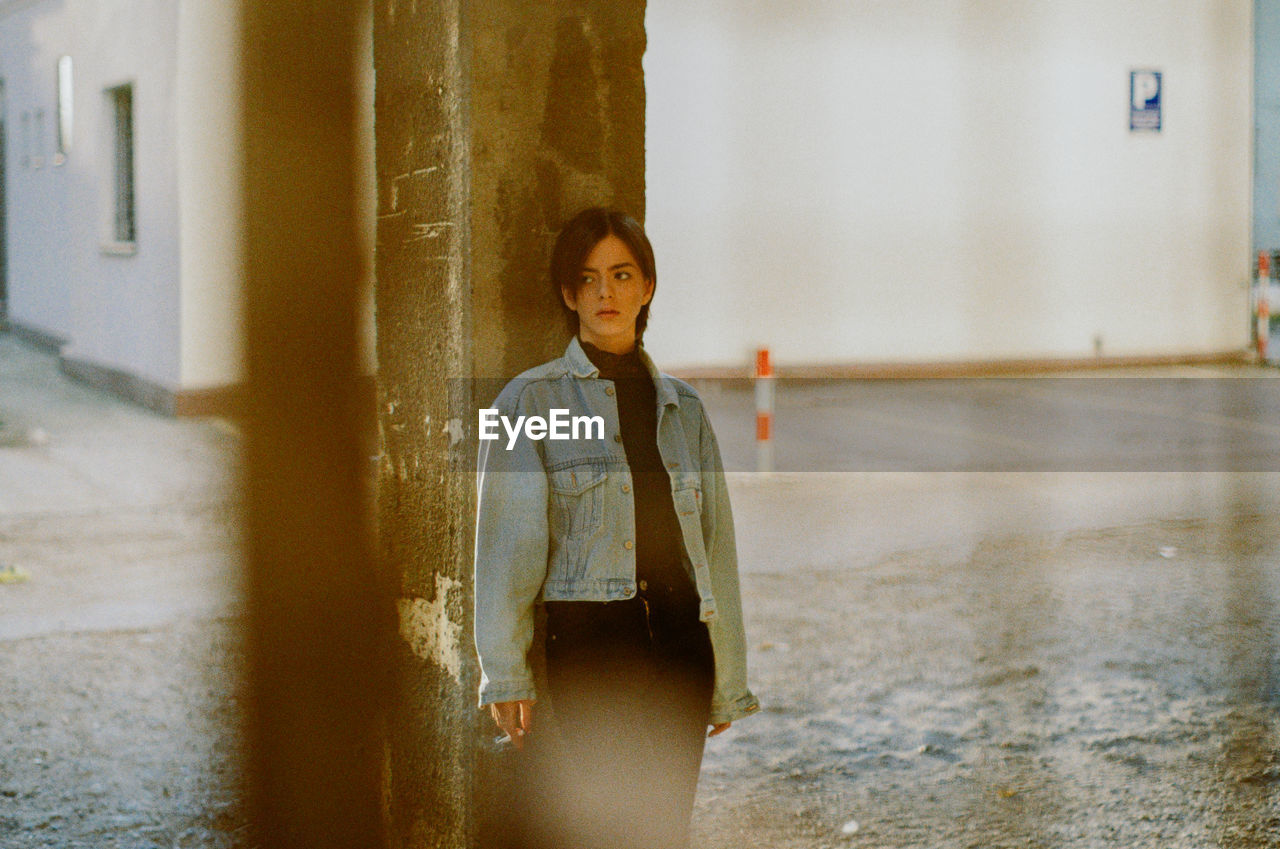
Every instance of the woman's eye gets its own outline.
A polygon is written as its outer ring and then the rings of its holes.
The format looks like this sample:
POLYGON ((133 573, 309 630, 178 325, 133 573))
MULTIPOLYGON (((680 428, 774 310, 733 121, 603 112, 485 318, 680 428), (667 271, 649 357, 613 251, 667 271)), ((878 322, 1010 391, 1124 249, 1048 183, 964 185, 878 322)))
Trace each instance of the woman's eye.
POLYGON ((627 271, 621 271, 616 274, 615 279, 622 281, 631 279, 631 273, 627 271))

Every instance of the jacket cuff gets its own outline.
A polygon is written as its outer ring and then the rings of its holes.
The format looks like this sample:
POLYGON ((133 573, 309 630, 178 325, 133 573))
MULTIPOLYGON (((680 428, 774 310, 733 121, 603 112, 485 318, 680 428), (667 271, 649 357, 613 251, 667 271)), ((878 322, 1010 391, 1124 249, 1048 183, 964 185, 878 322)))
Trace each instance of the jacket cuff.
POLYGON ((710 720, 712 724, 735 721, 760 711, 760 705, 756 697, 752 693, 748 692, 732 702, 712 705, 710 720))
POLYGON ((479 706, 483 707, 490 704, 504 702, 536 699, 536 691, 532 683, 521 681, 514 681, 510 682, 487 682, 481 687, 479 695, 479 706))

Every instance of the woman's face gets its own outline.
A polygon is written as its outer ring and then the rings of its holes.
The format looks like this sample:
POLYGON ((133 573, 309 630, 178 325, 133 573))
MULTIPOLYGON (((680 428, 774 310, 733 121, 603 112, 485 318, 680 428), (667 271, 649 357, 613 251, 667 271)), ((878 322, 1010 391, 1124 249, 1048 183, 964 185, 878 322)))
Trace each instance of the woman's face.
POLYGON ((580 324, 579 337, 602 350, 614 353, 625 353, 635 346, 635 324, 641 308, 650 301, 654 290, 653 282, 644 277, 636 260, 624 241, 611 234, 597 243, 585 259, 576 293, 564 287, 562 294, 565 304, 578 314, 580 324))

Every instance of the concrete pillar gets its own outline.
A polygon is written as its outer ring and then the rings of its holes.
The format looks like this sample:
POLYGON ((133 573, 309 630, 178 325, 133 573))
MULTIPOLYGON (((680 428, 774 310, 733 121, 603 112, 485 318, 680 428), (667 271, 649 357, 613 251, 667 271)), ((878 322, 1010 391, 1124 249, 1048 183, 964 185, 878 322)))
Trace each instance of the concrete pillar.
POLYGON ((376 0, 374 30, 378 208, 376 292, 380 458, 377 493, 381 554, 399 582, 401 701, 393 720, 387 748, 387 790, 395 846, 464 847, 477 843, 490 778, 481 778, 483 743, 494 738, 488 719, 475 708, 477 678, 470 612, 474 506, 475 406, 489 403, 494 386, 471 378, 509 376, 559 352, 566 340, 564 326, 545 278, 550 244, 562 221, 587 204, 618 204, 642 218, 644 165, 643 14, 642 0, 519 2, 512 0, 376 0))
POLYGON ((355 212, 357 4, 346 0, 242 4, 244 276, 248 387, 245 426, 245 545, 247 554, 249 807, 255 845, 304 849, 378 847, 385 844, 382 768, 383 719, 393 690, 389 659, 396 629, 390 594, 375 568, 369 459, 373 416, 367 390, 360 389, 357 335, 362 258, 355 212))

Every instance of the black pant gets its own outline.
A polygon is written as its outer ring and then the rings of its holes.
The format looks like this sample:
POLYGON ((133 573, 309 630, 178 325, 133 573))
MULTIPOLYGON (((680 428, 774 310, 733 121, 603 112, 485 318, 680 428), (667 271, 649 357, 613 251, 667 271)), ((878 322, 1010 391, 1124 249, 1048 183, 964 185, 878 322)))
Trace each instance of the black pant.
POLYGON ((714 675, 714 660, 706 625, 699 620, 696 600, 653 596, 618 602, 552 602, 547 604, 547 683, 557 734, 553 765, 556 808, 548 826, 555 836, 551 842, 563 849, 685 849, 709 717, 714 675))

